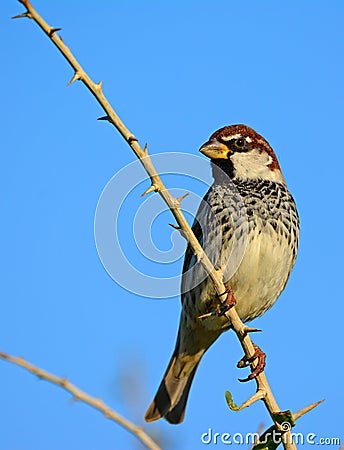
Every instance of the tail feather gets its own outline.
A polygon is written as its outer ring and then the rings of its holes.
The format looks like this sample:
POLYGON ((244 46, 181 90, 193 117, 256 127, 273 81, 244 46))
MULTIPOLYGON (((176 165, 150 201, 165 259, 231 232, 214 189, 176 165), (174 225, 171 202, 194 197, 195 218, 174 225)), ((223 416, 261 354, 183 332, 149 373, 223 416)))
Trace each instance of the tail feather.
POLYGON ((193 370, 187 378, 187 381, 179 401, 177 403, 165 416, 165 418, 169 423, 173 424, 177 424, 181 423, 184 419, 185 411, 188 397, 192 382, 198 366, 199 361, 193 370))
POLYGON ((147 411, 144 419, 148 422, 157 420, 163 417, 172 424, 177 424, 183 422, 185 411, 187 400, 191 385, 193 379, 202 355, 195 355, 192 362, 192 368, 188 375, 179 378, 174 375, 177 359, 176 353, 172 357, 160 386, 154 399, 147 411))

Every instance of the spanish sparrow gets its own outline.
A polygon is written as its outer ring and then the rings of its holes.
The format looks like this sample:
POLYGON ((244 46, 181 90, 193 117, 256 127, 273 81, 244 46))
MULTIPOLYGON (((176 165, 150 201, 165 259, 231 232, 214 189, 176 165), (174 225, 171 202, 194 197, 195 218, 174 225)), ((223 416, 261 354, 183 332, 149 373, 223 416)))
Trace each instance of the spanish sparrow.
MULTIPOLYGON (((211 159, 214 182, 201 202, 193 226, 193 231, 216 269, 222 269, 224 283, 234 294, 237 312, 243 321, 249 321, 265 313, 274 303, 285 287, 296 258, 299 235, 299 221, 295 203, 287 188, 274 151, 263 137, 246 125, 233 125, 218 129, 199 150, 211 159)), ((210 314, 220 303, 211 280, 189 246, 185 255, 181 288, 182 309, 176 346, 166 372, 155 397, 145 416, 146 421, 153 421, 163 417, 169 422, 175 424, 182 422, 190 387, 197 368, 204 353, 223 331, 230 329, 230 321, 222 314, 210 314)))

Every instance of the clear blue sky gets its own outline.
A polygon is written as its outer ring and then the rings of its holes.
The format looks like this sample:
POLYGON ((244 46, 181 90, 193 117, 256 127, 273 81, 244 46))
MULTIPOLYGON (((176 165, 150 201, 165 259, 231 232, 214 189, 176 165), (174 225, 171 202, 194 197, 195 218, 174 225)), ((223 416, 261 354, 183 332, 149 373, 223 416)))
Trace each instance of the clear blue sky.
MULTIPOLYGON (((327 401, 299 422, 295 431, 343 439, 343 291, 343 205, 343 1, 182 2, 97 1, 47 2, 38 0, 33 3, 51 25, 63 28, 62 36, 95 81, 102 80, 106 96, 142 144, 148 141, 151 153, 176 152, 197 155, 199 146, 219 127, 233 123, 246 123, 265 136, 274 147, 299 210, 301 221, 301 241, 298 260, 286 290, 273 309, 253 324, 265 331, 253 337, 268 355, 266 372, 281 407, 295 411, 323 397, 327 401)), ((73 73, 60 54, 31 20, 10 21, 10 17, 24 10, 15 0, 4 2, 1 13, 1 180, 1 313, 0 348, 69 379, 136 422, 143 423, 143 415, 156 390, 174 346, 180 311, 179 297, 161 300, 139 297, 116 284, 105 271, 97 254, 93 231, 96 206, 104 186, 122 168, 134 161, 134 156, 113 127, 95 119, 103 113, 80 82, 65 88, 73 73)), ((85 405, 72 403, 66 393, 5 362, 0 361, 0 449, 79 450, 138 448, 135 438, 85 405)), ((238 404, 254 392, 254 383, 242 385, 236 381, 247 373, 235 368, 242 351, 232 332, 225 334, 203 359, 192 389, 184 423, 177 427, 162 423, 147 425, 147 430, 165 436, 164 448, 203 449, 200 437, 210 426, 217 433, 255 432, 260 424, 271 425, 262 403, 237 414, 229 411, 224 401, 224 390, 230 390, 238 404)), ((118 229, 127 252, 136 251, 131 230, 133 217, 143 201, 138 195, 149 185, 144 182, 128 196, 118 229)), ((170 249, 170 214, 164 213, 152 228, 152 239, 161 252, 170 249)), ((187 177, 166 177, 167 186, 204 193, 206 188, 187 177)), ((139 267, 158 277, 165 277, 168 265, 146 263, 137 256, 139 267)), ((172 275, 181 272, 182 259, 171 265, 172 275)), ((135 176, 127 178, 129 185, 137 182, 135 176)))

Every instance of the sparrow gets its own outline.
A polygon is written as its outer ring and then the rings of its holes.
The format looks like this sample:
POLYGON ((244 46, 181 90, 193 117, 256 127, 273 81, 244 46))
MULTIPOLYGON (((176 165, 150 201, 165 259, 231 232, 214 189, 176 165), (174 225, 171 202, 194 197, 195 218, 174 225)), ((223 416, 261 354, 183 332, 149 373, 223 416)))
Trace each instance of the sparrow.
MULTIPOLYGON (((295 202, 287 187, 274 151, 266 140, 249 126, 239 124, 224 127, 213 133, 208 141, 200 148, 200 152, 210 158, 214 181, 200 204, 192 229, 216 269, 222 271, 224 283, 242 321, 250 321, 264 314, 275 302, 285 287, 296 259, 299 237, 299 219, 295 202)), ((198 366, 205 352, 223 332, 231 328, 231 324, 219 306, 219 298, 211 280, 189 245, 185 254, 181 287, 182 310, 175 349, 157 393, 146 413, 145 420, 149 422, 164 418, 173 425, 183 422, 190 387, 198 366)))

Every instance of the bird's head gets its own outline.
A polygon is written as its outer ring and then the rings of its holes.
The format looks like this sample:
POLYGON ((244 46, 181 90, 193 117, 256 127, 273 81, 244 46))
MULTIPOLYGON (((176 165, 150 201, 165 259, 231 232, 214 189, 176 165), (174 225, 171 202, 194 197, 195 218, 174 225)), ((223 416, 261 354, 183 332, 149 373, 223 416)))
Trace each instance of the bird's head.
MULTIPOLYGON (((232 125, 221 128, 211 135, 210 139, 200 148, 200 152, 211 159, 213 165, 213 169, 220 168, 225 174, 231 178, 252 179, 266 179, 278 182, 284 183, 284 179, 282 175, 278 161, 274 152, 270 145, 264 138, 251 128, 242 124, 237 125, 232 125)), ((219 175, 221 171, 213 170, 215 181, 219 175)))

